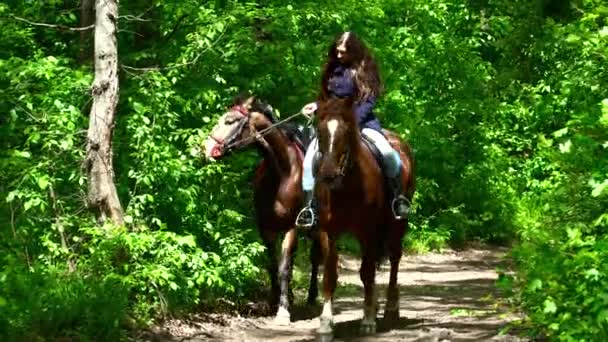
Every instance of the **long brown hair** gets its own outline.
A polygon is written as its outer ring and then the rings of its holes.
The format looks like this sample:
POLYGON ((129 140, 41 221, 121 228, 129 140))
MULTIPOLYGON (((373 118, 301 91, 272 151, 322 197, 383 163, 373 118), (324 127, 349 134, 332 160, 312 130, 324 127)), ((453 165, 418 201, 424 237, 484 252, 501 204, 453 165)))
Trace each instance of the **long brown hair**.
POLYGON ((322 86, 320 98, 325 99, 329 98, 327 91, 328 82, 332 72, 340 63, 337 56, 336 48, 342 44, 345 44, 346 50, 350 58, 350 63, 349 67, 354 71, 354 81, 358 92, 354 95, 358 101, 364 100, 372 96, 379 96, 383 89, 382 83, 377 65, 372 55, 367 47, 364 43, 355 33, 350 32, 346 32, 339 35, 330 46, 327 55, 327 59, 323 69, 322 82, 322 86))

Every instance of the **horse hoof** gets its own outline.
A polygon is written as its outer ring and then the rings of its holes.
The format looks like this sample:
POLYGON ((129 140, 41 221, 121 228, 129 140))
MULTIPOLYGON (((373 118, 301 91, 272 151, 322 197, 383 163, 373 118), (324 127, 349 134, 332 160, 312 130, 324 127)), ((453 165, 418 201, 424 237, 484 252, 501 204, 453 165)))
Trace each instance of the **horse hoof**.
POLYGON ((326 334, 319 333, 317 337, 317 341, 320 342, 329 342, 333 341, 333 333, 324 333, 326 334))
POLYGON ((290 314, 285 308, 281 307, 280 307, 275 317, 274 322, 275 324, 283 326, 289 325, 291 322, 290 318, 290 314))
POLYGON ((376 332, 376 323, 374 322, 368 322, 366 323, 362 323, 360 329, 361 333, 364 335, 375 334, 376 332))
POLYGON ((325 318, 321 317, 320 320, 320 326, 317 332, 318 332, 319 335, 332 335, 333 337, 333 320, 330 318, 325 318))
POLYGON ((399 311, 398 309, 392 310, 386 310, 385 308, 384 319, 385 321, 390 322, 395 322, 399 320, 399 311))

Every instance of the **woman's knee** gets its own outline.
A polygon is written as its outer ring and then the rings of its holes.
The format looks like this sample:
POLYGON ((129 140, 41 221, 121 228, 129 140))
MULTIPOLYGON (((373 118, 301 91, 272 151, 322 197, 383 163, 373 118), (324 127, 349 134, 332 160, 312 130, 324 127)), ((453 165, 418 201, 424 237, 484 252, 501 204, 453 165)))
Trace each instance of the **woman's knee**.
POLYGON ((383 134, 375 130, 364 128, 362 133, 371 139, 380 152, 384 157, 390 157, 391 153, 395 151, 390 144, 386 138, 383 134))
POLYGON ((397 175, 399 173, 401 166, 401 161, 399 153, 392 147, 386 138, 383 134, 377 131, 371 129, 365 128, 361 132, 371 139, 382 155, 386 163, 385 167, 388 175, 391 176, 397 175))

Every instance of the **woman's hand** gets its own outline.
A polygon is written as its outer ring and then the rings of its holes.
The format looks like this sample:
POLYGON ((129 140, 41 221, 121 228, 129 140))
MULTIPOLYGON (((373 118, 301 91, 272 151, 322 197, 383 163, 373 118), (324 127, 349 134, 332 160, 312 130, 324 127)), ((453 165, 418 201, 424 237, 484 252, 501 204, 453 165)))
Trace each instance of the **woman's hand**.
POLYGON ((310 119, 312 115, 316 111, 318 107, 316 102, 311 102, 303 107, 301 111, 302 113, 310 119))

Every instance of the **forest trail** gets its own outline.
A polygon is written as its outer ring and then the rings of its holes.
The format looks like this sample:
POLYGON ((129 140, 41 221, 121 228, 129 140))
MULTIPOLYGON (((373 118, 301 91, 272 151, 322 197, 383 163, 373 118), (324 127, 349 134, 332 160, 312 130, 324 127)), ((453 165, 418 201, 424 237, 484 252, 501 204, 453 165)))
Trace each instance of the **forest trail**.
MULTIPOLYGON (((379 286, 380 310, 378 316, 378 332, 370 336, 359 335, 359 322, 362 316, 362 285, 358 275, 359 260, 352 256, 340 255, 339 282, 335 300, 335 341, 416 341, 420 342, 475 341, 524 341, 515 335, 501 335, 500 331, 509 321, 518 318, 500 304, 501 294, 495 287, 496 267, 502 263, 505 249, 469 249, 469 250, 406 256, 402 258, 399 277, 400 291, 400 320, 388 326, 382 321, 385 293, 388 281, 388 263, 384 264, 377 276, 379 286)), ((142 341, 275 341, 279 342, 315 341, 315 330, 320 322, 316 317, 320 312, 320 304, 312 310, 297 306, 292 310, 292 323, 288 326, 279 326, 273 323, 272 316, 250 315, 245 317, 237 315, 204 314, 189 320, 171 320, 136 339, 142 341)))

